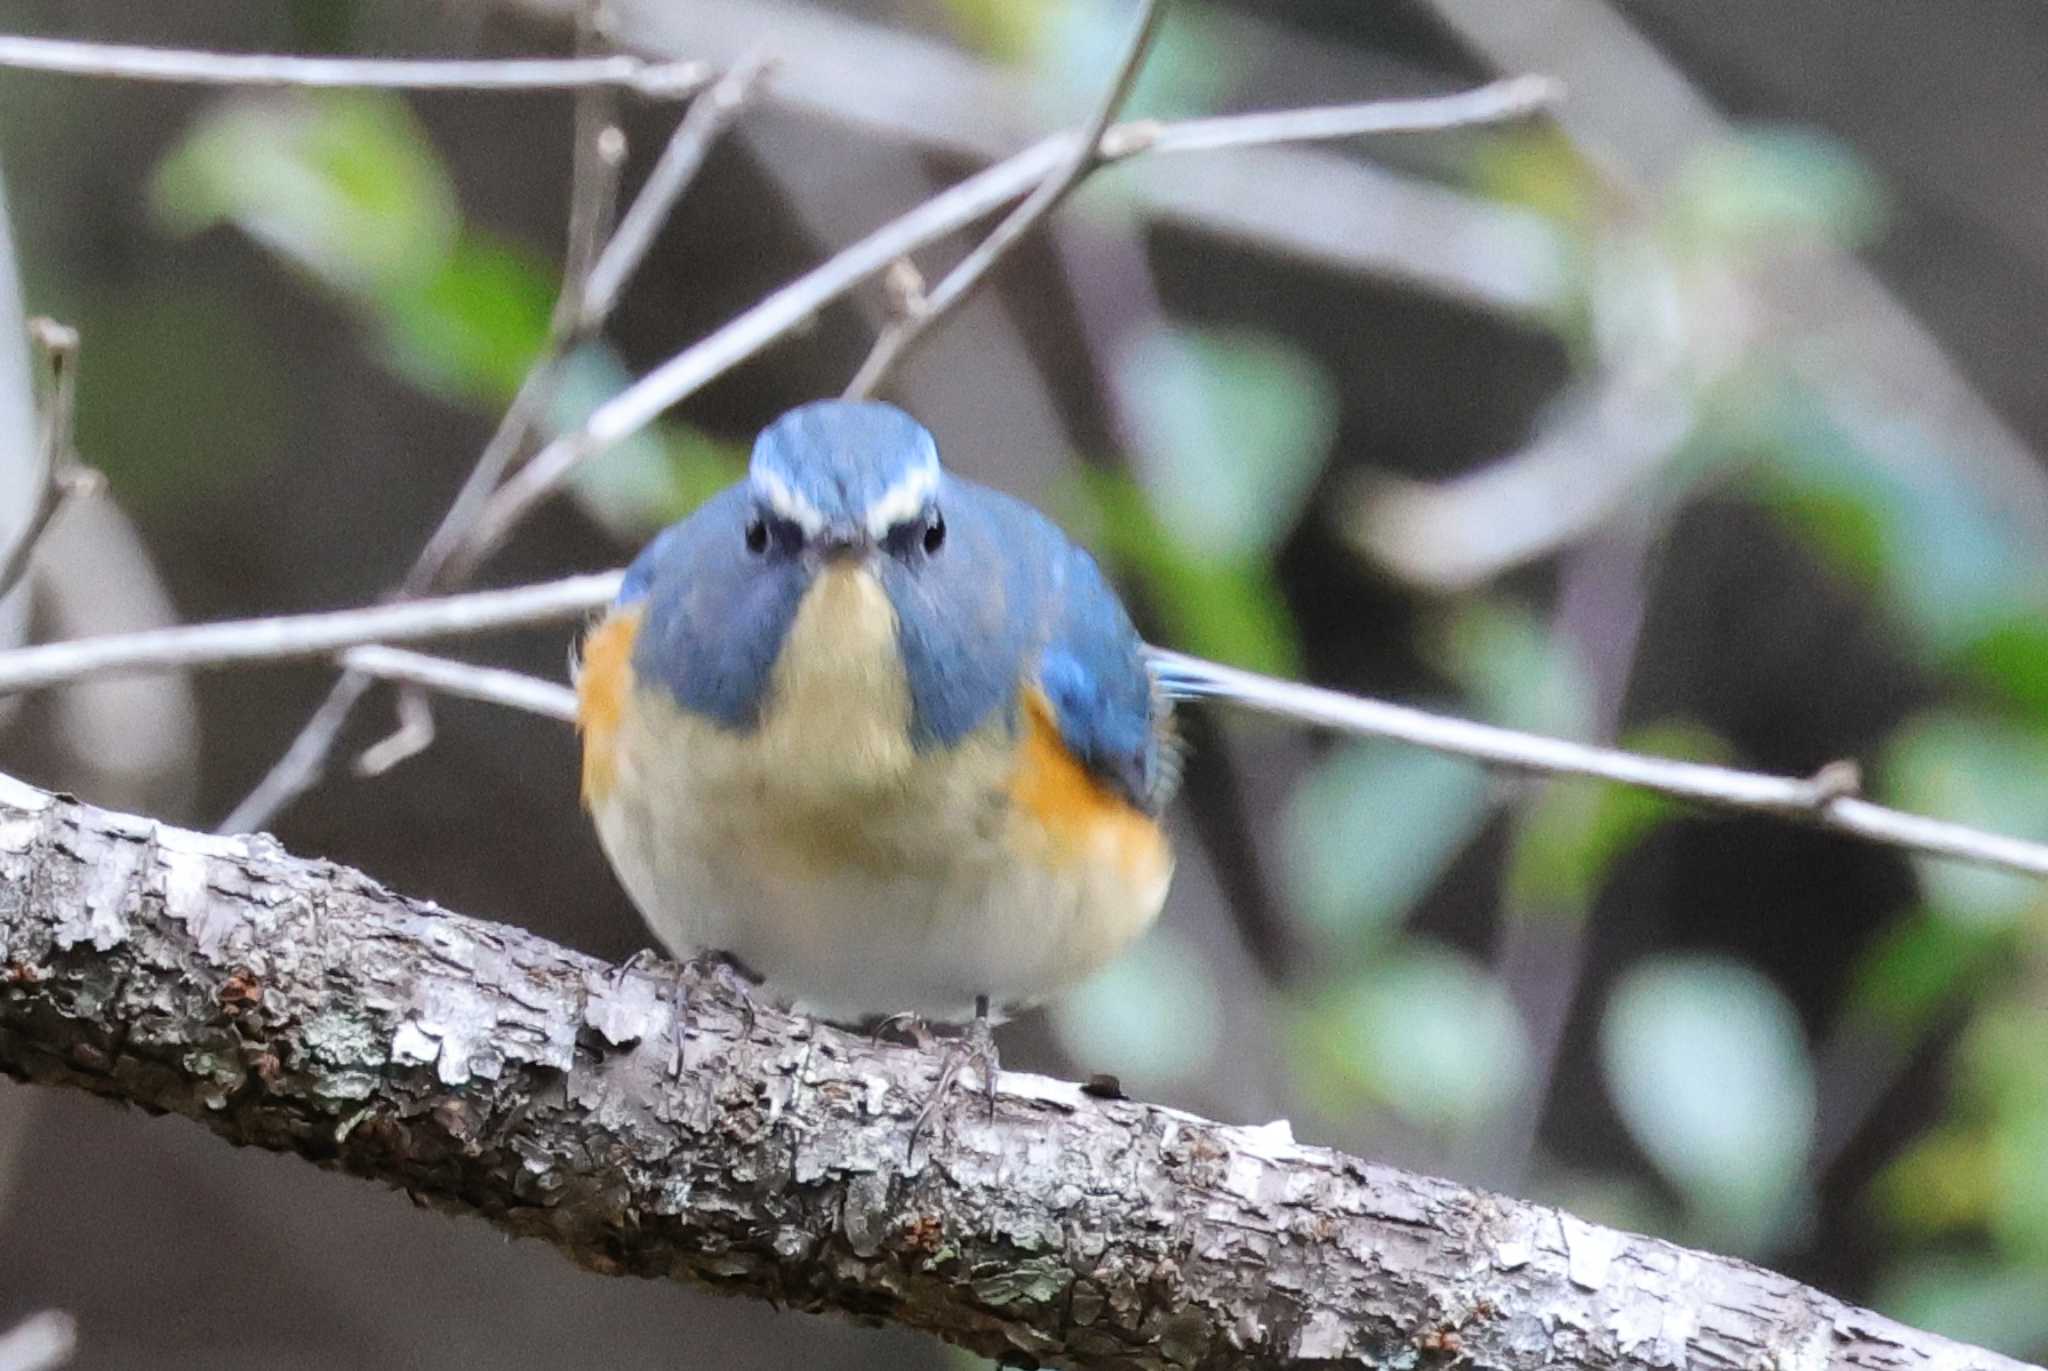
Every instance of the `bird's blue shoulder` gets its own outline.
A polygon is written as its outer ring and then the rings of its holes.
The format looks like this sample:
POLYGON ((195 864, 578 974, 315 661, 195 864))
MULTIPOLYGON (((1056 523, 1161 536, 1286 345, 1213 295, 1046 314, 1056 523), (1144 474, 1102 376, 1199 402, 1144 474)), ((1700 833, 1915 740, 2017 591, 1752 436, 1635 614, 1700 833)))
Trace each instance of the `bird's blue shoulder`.
POLYGON ((663 686, 683 707, 734 728, 755 724, 779 648, 804 592, 803 578, 793 565, 767 566, 739 555, 753 510, 753 496, 743 483, 715 495, 692 515, 658 535, 631 564, 621 586, 620 604, 641 604, 642 616, 631 663, 639 684, 663 686))
MULTIPOLYGON (((1002 571, 964 586, 980 602, 932 617, 928 629, 905 633, 904 650, 912 681, 921 683, 924 697, 915 702, 923 727, 942 743, 967 731, 998 701, 1015 702, 1020 687, 1043 691, 1065 747, 1092 773, 1147 813, 1163 807, 1172 784, 1165 707, 1146 666, 1141 641, 1121 601, 1092 557, 1033 507, 992 489, 948 476, 944 503, 960 555, 971 563, 1002 571)), ((907 627, 925 617, 905 615, 907 627)))

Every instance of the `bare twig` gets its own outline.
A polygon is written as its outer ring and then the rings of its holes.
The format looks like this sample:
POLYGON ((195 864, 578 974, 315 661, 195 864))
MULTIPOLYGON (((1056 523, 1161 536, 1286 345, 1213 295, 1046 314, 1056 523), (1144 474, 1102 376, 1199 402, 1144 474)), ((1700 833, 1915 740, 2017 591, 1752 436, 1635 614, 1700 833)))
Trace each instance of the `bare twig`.
MULTIPOLYGON (((436 735, 436 726, 428 691, 416 685, 402 682, 396 696, 397 726, 387 735, 358 754, 353 769, 356 775, 365 778, 381 776, 403 762, 430 749, 436 735)), ((362 668, 348 667, 352 672, 362 668)))
POLYGON ((717 139, 745 107, 768 63, 758 55, 739 64, 692 103, 628 211, 587 276, 578 325, 584 333, 593 332, 609 317, 622 287, 639 266, 678 198, 692 181, 717 139))
POLYGON ((273 817, 318 781, 357 703, 369 692, 375 678, 360 672, 344 671, 274 765, 219 824, 216 831, 229 834, 255 831, 266 827, 273 817))
MULTIPOLYGON (((587 282, 612 231, 620 176, 626 150, 623 135, 617 127, 615 103, 600 90, 580 91, 575 110, 574 149, 563 272, 546 342, 458 493, 405 578, 401 593, 418 596, 435 589, 489 496, 513 464, 556 393, 561 358, 584 326, 587 282)), ((579 16, 579 43, 587 42, 594 19, 589 6, 579 16)))
MULTIPOLYGON (((584 284, 612 228, 626 141, 616 123, 616 91, 588 87, 577 93, 574 121, 574 150, 563 274, 546 342, 464 482, 399 587, 402 598, 426 594, 445 582, 447 569, 489 497, 523 451, 558 389, 562 356, 580 333, 584 284)), ((222 821, 225 832, 259 829, 316 782, 355 706, 367 691, 369 677, 346 670, 274 765, 222 821)), ((432 736, 429 729, 403 728, 379 745, 375 765, 395 765, 404 749, 432 736)), ((586 50, 596 37, 596 5, 586 4, 578 15, 578 51, 586 50)), ((404 696, 401 704, 416 716, 425 708, 422 696, 404 696)))
POLYGON ((19 582, 41 537, 65 501, 71 497, 98 493, 105 483, 98 472, 75 464, 73 454, 76 378, 79 338, 76 330, 42 317, 29 320, 29 333, 46 380, 38 458, 40 474, 34 503, 27 520, 0 560, 0 596, 19 582))
MULTIPOLYGON (((494 488, 472 479, 424 556, 434 574, 408 580, 409 589, 461 581, 540 503, 557 491, 577 465, 640 430, 666 409, 784 337, 838 297, 916 249, 987 214, 1057 171, 1085 141, 1078 131, 1048 138, 945 191, 785 286, 594 410, 580 430, 554 439, 512 478, 494 488)), ((1098 144, 1104 161, 1145 153, 1235 147, 1294 136, 1321 138, 1439 128, 1530 113, 1556 94, 1549 84, 1522 78, 1451 96, 1162 124, 1151 122, 1111 127, 1098 144)), ((230 832, 258 828, 311 784, 368 682, 345 675, 268 775, 223 823, 230 832)), ((519 443, 503 442, 503 462, 509 464, 519 443)))
MULTIPOLYGON (((603 87, 586 87, 575 94, 571 184, 563 272, 542 351, 527 371, 498 426, 401 585, 400 596, 426 595, 438 586, 449 559, 472 524, 483 503, 521 453, 559 391, 564 357, 581 337, 587 282, 593 265, 613 228, 626 143, 618 122, 618 91, 603 87)), ((359 775, 379 775, 430 746, 435 735, 431 704, 425 690, 407 686, 398 694, 399 727, 356 759, 359 775)), ((312 783, 329 747, 299 749, 296 743, 231 815, 247 828, 266 824, 278 808, 312 783), (291 770, 279 769, 296 752, 300 759, 291 770)), ((586 0, 577 13, 577 54, 588 55, 598 42, 600 17, 597 0, 586 0)), ((335 716, 329 744, 348 715, 345 706, 335 716)), ((349 684, 346 673, 330 690, 329 703, 349 684)), ((303 730, 311 731, 323 712, 318 709, 303 730)))
POLYGON ((421 641, 574 620, 612 598, 621 579, 618 572, 578 576, 532 586, 332 612, 200 624, 42 644, 0 653, 0 694, 40 688, 89 677, 184 668, 226 667, 245 663, 326 656, 364 644, 421 641))
POLYGON ((0 1336, 0 1371, 49 1371, 70 1361, 76 1348, 76 1323, 70 1314, 52 1310, 31 1315, 0 1336))
MULTIPOLYGON (((1519 1089, 1503 1112, 1462 1140, 1468 1160, 1458 1173, 1510 1191, 1523 1184, 1563 1058, 1564 1040, 1584 984, 1593 910, 1582 907, 1535 907, 1504 899, 1494 958, 1495 971, 1522 1015, 1529 1052, 1519 1089)), ((1619 733, 1624 700, 1635 669, 1646 605, 1647 566, 1658 522, 1648 517, 1622 517, 1567 554, 1551 631, 1585 673, 1588 698, 1587 736, 1606 743, 1619 733)), ((1528 842, 1540 796, 1524 798, 1515 820, 1515 843, 1528 842)))
MULTIPOLYGON (((690 107, 662 158, 614 234, 611 227, 625 145, 601 90, 579 92, 569 231, 562 282, 543 353, 528 372, 500 424, 400 588, 403 596, 419 595, 465 578, 477 560, 464 552, 475 543, 476 525, 556 394, 563 357, 575 344, 602 326, 617 301, 617 294, 714 142, 741 109, 763 66, 750 58, 690 107), (602 271, 608 283, 601 301, 592 301, 591 287, 602 271)), ((278 762, 222 822, 227 832, 259 828, 315 782, 367 683, 360 674, 345 672, 278 762)), ((389 767, 431 738, 431 725, 417 727, 426 710, 422 696, 406 696, 413 722, 379 744, 370 764, 389 767)), ((585 6, 579 17, 579 44, 593 39, 595 6, 585 6)))
MULTIPOLYGON (((1549 318, 1572 299, 1569 244, 1554 224, 1531 211, 1373 161, 1310 146, 1259 147, 1188 178, 1165 168, 1127 178, 1117 197, 1148 225, 1174 225, 1344 274, 1382 277, 1514 319, 1549 318)), ((726 70, 771 31, 775 40, 783 106, 807 125, 813 118, 880 137, 901 150, 984 166, 1016 150, 1021 118, 1015 69, 934 35, 891 23, 887 5, 822 5, 809 0, 610 0, 616 32, 650 55, 701 57, 726 70), (917 72, 916 83, 877 78, 877 73, 917 72)), ((1413 63, 1318 43, 1283 22, 1299 5, 1202 6, 1202 24, 1227 51, 1278 62, 1308 88, 1365 90, 1392 73, 1418 74, 1413 63)), ((1501 63, 1506 71, 1550 70, 1549 63, 1501 63)), ((1505 7, 1518 12, 1536 0, 1505 7)))
MULTIPOLYGON (((1642 788, 1706 806, 1772 814, 1904 849, 2048 877, 2048 846, 1893 810, 1857 798, 1854 767, 1835 763, 1810 778, 1792 778, 1627 752, 1493 726, 1246 672, 1156 647, 1147 655, 1183 698, 1215 700, 1342 732, 1389 738, 1500 767, 1541 774, 1586 777, 1642 788)), ((421 641, 578 619, 615 597, 623 572, 589 574, 536 585, 326 613, 191 625, 0 651, 0 695, 41 688, 92 676, 183 668, 209 668, 328 655, 367 645, 421 641)), ((522 708, 541 703, 539 696, 514 701, 518 690, 483 697, 522 708)), ((561 718, 567 706, 553 696, 536 711, 561 718)))
MULTIPOLYGON (((538 504, 556 492, 579 464, 640 431, 667 409, 789 334, 834 300, 917 249, 990 213, 1064 167, 1086 140, 1076 130, 1047 138, 947 189, 771 294, 597 408, 579 431, 556 438, 499 489, 478 521, 464 563, 471 567, 485 559, 538 504)), ((1554 96, 1554 87, 1524 78, 1452 96, 1161 124, 1152 121, 1112 126, 1099 141, 1100 165, 1147 153, 1206 150, 1296 137, 1326 139, 1361 133, 1445 128, 1462 122, 1527 114, 1554 96)))
POLYGON ((339 657, 345 667, 387 680, 411 684, 445 694, 499 705, 565 721, 575 719, 575 693, 565 686, 514 671, 471 664, 377 644, 351 648, 339 657))
POLYGON ((1789 1368, 2020 1371, 2019 1362, 1912 1329, 1756 1267, 1296 1141, 1287 1122, 1234 1126, 1024 1073, 998 1072, 987 1111, 962 1100, 913 1152, 905 1143, 932 1085, 933 1056, 740 1003, 709 976, 671 997, 675 972, 612 966, 526 933, 410 900, 365 875, 252 839, 209 836, 83 804, 0 776, 0 920, 9 973, 0 1002, 0 1071, 49 1087, 80 1088, 190 1120, 220 1136, 403 1188, 422 1201, 552 1245, 589 1271, 687 1281, 796 1308, 895 1322, 1003 1359, 1077 1368, 1155 1366, 1272 1371, 1382 1364, 1643 1371, 1721 1363, 1789 1368))
POLYGON ((1498 766, 1538 774, 1587 777, 1638 787, 1707 806, 1772 814, 1887 845, 2037 876, 2048 876, 2048 846, 1890 809, 1854 797, 1853 770, 1836 762, 1810 778, 1784 777, 1628 752, 1431 714, 1414 708, 1272 678, 1159 649, 1149 649, 1151 658, 1185 697, 1213 699, 1344 732, 1393 739, 1498 766))
POLYGON ((848 399, 872 395, 889 372, 919 339, 977 287, 999 260, 1062 201, 1101 160, 1100 144, 1116 113, 1128 95, 1165 12, 1162 0, 1142 0, 1141 10, 1104 93, 1061 165, 1047 177, 930 291, 888 323, 844 392, 848 399))
POLYGON ((660 99, 682 99, 702 89, 714 76, 708 64, 696 61, 651 61, 628 55, 558 59, 471 60, 378 59, 231 53, 122 45, 0 34, 0 67, 93 77, 189 84, 258 87, 374 88, 431 91, 554 91, 604 87, 660 99))
POLYGON ((1516 121, 1553 107, 1565 97, 1562 84, 1542 75, 1521 75, 1453 94, 1194 119, 1172 123, 1138 121, 1113 127, 1104 135, 1101 157, 1115 160, 1136 151, 1187 153, 1374 135, 1437 132, 1516 121))

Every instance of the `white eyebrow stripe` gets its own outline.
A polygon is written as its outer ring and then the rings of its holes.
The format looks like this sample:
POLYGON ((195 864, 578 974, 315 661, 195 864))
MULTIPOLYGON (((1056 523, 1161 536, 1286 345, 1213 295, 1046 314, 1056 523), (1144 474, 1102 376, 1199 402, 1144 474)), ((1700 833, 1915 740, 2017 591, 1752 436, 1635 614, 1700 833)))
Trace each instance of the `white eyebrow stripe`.
POLYGON ((757 465, 750 473, 750 481, 764 498, 772 511, 798 525, 807 537, 817 535, 825 526, 825 516, 807 499, 769 468, 757 465))
POLYGON ((910 469, 897 482, 871 503, 866 513, 867 533, 878 542, 894 527, 920 514, 937 486, 939 474, 938 462, 934 459, 910 469))

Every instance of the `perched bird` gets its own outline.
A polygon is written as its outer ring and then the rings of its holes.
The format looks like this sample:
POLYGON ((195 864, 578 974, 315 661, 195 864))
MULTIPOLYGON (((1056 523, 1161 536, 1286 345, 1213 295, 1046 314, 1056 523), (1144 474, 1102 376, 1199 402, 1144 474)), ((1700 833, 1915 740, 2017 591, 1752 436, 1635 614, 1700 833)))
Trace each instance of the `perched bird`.
POLYGON ((1174 864, 1158 818, 1176 779, 1169 709, 1126 612, 1093 560, 1029 505, 945 472, 930 432, 889 404, 821 401, 789 411, 758 436, 747 477, 653 540, 628 571, 617 601, 584 640, 577 676, 584 799, 614 870, 662 943, 678 956, 726 953, 797 1008, 840 1023, 903 1015, 956 1024, 1052 996, 1107 963, 1155 920, 1174 864))

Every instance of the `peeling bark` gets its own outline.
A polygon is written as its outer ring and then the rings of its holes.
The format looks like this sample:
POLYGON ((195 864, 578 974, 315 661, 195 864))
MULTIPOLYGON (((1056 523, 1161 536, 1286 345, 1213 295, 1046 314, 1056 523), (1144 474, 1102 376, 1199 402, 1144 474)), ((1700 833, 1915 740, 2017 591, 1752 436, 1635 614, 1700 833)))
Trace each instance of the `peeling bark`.
POLYGON ((25 1081, 75 1086, 198 1121, 229 1140, 298 1154, 544 1241, 600 1273, 677 1278, 798 1308, 915 1327, 1008 1361, 1094 1367, 1446 1366, 2012 1368, 2021 1364, 1907 1328, 1750 1265, 1591 1225, 1566 1214, 1295 1143, 1285 1124, 1238 1128, 1139 1103, 1095 1099, 1071 1084, 1006 1072, 991 1121, 966 1091, 910 1155, 909 1124, 932 1084, 937 1061, 761 1009, 750 1024, 716 981, 692 981, 678 1022, 673 972, 615 968, 526 934, 397 896, 349 868, 289 856, 267 837, 218 839, 96 809, 0 776, 0 1070, 25 1081))

